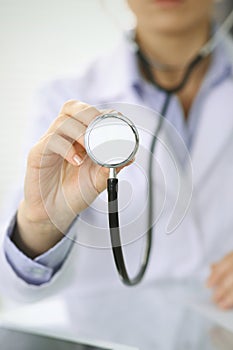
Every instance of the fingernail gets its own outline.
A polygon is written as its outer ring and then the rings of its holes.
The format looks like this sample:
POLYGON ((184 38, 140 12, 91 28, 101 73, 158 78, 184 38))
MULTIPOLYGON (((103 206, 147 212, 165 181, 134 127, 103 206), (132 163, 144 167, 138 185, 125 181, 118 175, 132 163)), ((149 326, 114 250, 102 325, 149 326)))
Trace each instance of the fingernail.
POLYGON ((81 164, 83 161, 83 159, 77 155, 76 154, 73 158, 74 162, 78 165, 82 165, 81 164))

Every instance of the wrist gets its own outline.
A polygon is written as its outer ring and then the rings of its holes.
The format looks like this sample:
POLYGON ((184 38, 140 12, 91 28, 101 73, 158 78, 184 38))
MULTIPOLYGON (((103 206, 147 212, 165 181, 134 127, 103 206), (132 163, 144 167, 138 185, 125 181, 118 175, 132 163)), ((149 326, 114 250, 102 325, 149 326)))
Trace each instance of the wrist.
POLYGON ((27 212, 25 203, 21 201, 17 215, 16 226, 14 232, 12 236, 12 240, 20 250, 21 250, 28 256, 32 258, 42 254, 51 248, 61 240, 64 236, 64 234, 58 230, 54 224, 48 219, 41 219, 33 217, 34 218, 30 217, 29 212, 27 212))

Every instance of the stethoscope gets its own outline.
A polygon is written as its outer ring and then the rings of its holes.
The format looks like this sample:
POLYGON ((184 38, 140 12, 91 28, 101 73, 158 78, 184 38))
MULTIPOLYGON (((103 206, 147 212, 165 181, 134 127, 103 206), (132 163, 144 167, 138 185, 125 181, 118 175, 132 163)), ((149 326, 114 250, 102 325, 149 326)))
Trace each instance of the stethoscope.
MULTIPOLYGON (((87 153, 92 160, 97 164, 110 169, 107 182, 108 202, 108 213, 110 234, 112 250, 115 263, 120 278, 125 285, 133 286, 139 283, 142 279, 146 271, 149 261, 152 244, 152 217, 154 210, 154 204, 152 192, 152 180, 153 156, 159 134, 164 122, 170 103, 172 94, 176 93, 182 90, 189 80, 190 76, 196 67, 207 57, 212 53, 219 40, 218 35, 220 31, 228 32, 231 28, 233 24, 233 10, 218 30, 213 36, 200 50, 196 56, 186 68, 184 75, 179 84, 169 89, 157 82, 152 73, 151 67, 158 67, 158 63, 150 61, 140 48, 135 39, 131 36, 130 40, 136 55, 144 70, 148 80, 157 88, 161 90, 165 93, 165 97, 163 105, 160 112, 161 117, 154 132, 150 147, 150 152, 148 172, 148 191, 149 199, 148 222, 149 226, 146 236, 145 245, 138 273, 132 279, 129 275, 126 266, 122 247, 119 224, 118 205, 118 189, 117 168, 121 167, 133 160, 137 152, 139 145, 139 135, 136 126, 125 116, 117 112, 112 112, 101 115, 94 119, 89 125, 85 134, 85 145, 87 153)), ((167 67, 159 65, 161 70, 167 67)))

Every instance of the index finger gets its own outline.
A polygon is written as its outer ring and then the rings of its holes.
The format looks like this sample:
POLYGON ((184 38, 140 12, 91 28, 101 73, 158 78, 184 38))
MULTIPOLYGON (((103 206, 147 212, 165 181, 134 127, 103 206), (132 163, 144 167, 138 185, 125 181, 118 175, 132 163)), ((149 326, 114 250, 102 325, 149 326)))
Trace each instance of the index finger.
POLYGON ((86 103, 75 100, 70 100, 66 102, 65 103, 61 109, 60 114, 63 114, 73 118, 77 120, 86 126, 88 126, 92 120, 102 113, 96 108, 86 103))
POLYGON ((208 280, 208 286, 211 287, 212 287, 220 283, 224 279, 228 272, 228 271, 232 269, 233 263, 233 255, 231 254, 229 254, 223 258, 219 263, 215 264, 211 274, 208 280))

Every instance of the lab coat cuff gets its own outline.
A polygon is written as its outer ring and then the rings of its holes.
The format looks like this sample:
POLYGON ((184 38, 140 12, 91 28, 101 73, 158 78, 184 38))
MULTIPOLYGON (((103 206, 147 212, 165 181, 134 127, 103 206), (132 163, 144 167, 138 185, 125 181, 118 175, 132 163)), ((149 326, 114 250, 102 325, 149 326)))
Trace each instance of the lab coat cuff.
POLYGON ((34 259, 32 259, 27 256, 12 242, 11 237, 13 233, 16 223, 16 214, 12 220, 7 230, 7 232, 4 238, 4 252, 7 260, 10 265, 16 274, 28 284, 39 285, 49 282, 52 278, 55 273, 61 268, 63 264, 70 252, 72 247, 75 240, 75 232, 74 228, 76 220, 72 223, 66 235, 53 247, 46 252, 38 256, 34 259))

